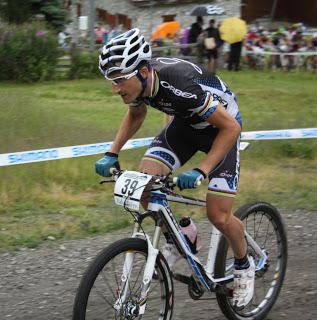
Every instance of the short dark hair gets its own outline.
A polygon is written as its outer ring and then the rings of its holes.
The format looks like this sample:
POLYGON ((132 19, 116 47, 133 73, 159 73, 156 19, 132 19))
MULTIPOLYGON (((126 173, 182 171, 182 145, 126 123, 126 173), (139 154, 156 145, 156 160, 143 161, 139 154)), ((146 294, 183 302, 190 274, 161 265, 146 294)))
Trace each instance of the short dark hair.
POLYGON ((199 23, 203 23, 203 19, 202 16, 197 16, 196 22, 197 21, 199 23))

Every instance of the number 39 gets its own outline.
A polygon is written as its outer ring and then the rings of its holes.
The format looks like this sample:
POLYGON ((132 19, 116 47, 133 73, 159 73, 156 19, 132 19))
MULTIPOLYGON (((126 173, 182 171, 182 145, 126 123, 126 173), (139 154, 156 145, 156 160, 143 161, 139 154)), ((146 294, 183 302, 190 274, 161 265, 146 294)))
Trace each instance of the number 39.
POLYGON ((125 182, 124 186, 121 191, 123 195, 124 194, 128 194, 126 195, 131 196, 135 191, 138 184, 138 181, 136 180, 126 179, 125 182))

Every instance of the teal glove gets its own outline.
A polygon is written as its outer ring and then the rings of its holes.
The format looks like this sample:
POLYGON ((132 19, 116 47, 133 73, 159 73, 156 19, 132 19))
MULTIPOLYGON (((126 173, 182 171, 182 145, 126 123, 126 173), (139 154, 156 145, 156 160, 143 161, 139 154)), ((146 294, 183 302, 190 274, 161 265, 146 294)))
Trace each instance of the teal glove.
POLYGON ((200 169, 196 168, 182 173, 177 177, 177 185, 180 189, 181 190, 186 189, 190 189, 194 188, 202 181, 206 178, 206 175, 200 169))
POLYGON ((110 170, 111 168, 115 168, 118 170, 120 170, 120 165, 118 161, 118 154, 113 153, 109 152, 106 152, 104 157, 96 162, 95 166, 95 170, 97 174, 98 174, 105 177, 110 177, 111 175, 110 170))

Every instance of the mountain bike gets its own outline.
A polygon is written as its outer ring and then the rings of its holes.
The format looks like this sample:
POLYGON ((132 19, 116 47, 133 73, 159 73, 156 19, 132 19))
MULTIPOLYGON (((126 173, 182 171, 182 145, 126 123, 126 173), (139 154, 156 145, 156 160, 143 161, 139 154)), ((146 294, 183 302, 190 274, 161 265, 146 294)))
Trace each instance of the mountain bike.
POLYGON ((195 300, 201 299, 204 294, 215 294, 221 311, 230 320, 259 320, 265 317, 276 301, 282 285, 286 270, 287 260, 287 239, 281 216, 275 207, 267 203, 261 202, 250 203, 237 210, 235 215, 243 221, 246 230, 245 235, 248 246, 248 254, 253 257, 256 265, 255 286, 254 295, 250 303, 242 309, 236 310, 232 300, 234 255, 226 239, 215 227, 210 224, 210 237, 205 264, 194 254, 169 205, 169 201, 196 206, 206 206, 205 201, 178 194, 173 191, 175 184, 170 176, 154 176, 135 171, 113 171, 113 177, 115 182, 114 195, 116 204, 122 207, 133 216, 134 226, 131 237, 114 242, 100 252, 90 265, 81 280, 75 299, 73 311, 73 320, 110 319, 172 319, 174 302, 174 281, 180 281, 187 286, 190 297, 195 300), (169 232, 176 247, 191 271, 190 273, 180 273, 172 272, 159 248, 159 242, 163 227, 169 232), (147 217, 153 220, 154 230, 151 236, 145 232, 142 223, 147 217), (143 212, 141 204, 147 201, 147 209, 143 212))

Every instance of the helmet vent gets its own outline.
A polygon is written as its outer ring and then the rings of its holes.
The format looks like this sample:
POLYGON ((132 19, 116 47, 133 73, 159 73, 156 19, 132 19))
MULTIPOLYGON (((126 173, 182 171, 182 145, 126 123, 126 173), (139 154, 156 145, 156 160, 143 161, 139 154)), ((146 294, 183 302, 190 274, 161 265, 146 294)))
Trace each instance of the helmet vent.
POLYGON ((127 61, 126 66, 129 67, 132 65, 133 65, 133 64, 136 60, 138 56, 137 55, 133 57, 127 61))
POLYGON ((129 49, 131 50, 128 51, 128 55, 130 55, 137 51, 139 48, 138 46, 135 46, 129 49))
POLYGON ((145 45, 143 51, 144 53, 148 53, 150 48, 149 49, 149 45, 145 45))

